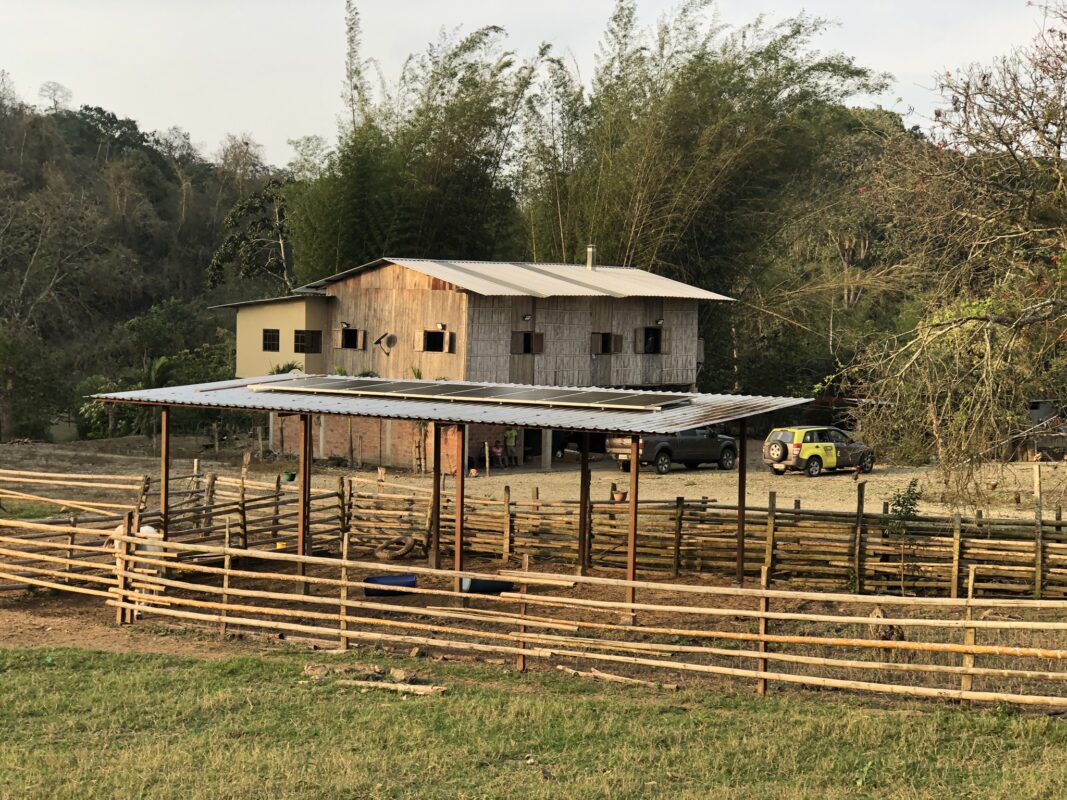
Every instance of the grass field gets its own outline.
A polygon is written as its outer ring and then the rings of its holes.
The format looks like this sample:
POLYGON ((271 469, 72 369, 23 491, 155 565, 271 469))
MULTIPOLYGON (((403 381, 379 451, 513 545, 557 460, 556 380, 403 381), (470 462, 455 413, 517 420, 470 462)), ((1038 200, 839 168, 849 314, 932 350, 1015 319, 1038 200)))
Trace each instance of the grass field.
POLYGON ((1067 726, 1061 718, 994 710, 966 711, 939 705, 885 705, 835 694, 774 693, 763 701, 747 693, 694 689, 677 692, 595 683, 546 672, 521 675, 497 666, 396 659, 382 655, 327 656, 316 660, 356 660, 414 668, 422 678, 450 686, 446 695, 406 698, 386 692, 342 688, 329 680, 307 682, 302 666, 315 657, 295 652, 205 660, 176 657, 53 649, 10 649, 0 651, 0 794, 5 798, 509 798, 854 798, 1052 798, 1067 786, 1067 726))

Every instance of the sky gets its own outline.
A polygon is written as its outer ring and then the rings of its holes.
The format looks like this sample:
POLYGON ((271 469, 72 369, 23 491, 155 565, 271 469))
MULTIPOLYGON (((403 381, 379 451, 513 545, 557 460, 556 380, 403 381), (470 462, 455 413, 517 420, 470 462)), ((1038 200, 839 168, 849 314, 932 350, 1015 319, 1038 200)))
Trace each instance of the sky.
MULTIPOLYGON (((96 105, 137 120, 145 131, 182 126, 205 153, 213 154, 226 133, 247 133, 263 145, 267 161, 282 166, 293 156, 287 140, 316 133, 332 141, 337 133, 344 62, 344 0, 0 0, 0 70, 6 70, 23 101, 37 103, 40 84, 55 80, 72 90, 72 105, 96 105)), ((804 11, 834 23, 816 44, 821 51, 844 51, 872 70, 893 74, 892 87, 882 96, 860 99, 904 112, 914 108, 913 120, 922 125, 938 104, 933 75, 965 64, 987 61, 1032 38, 1038 27, 1037 11, 1022 0, 852 0, 718 0, 716 14, 724 25, 743 25, 762 13, 770 22, 804 11)), ((361 0, 364 56, 378 59, 388 79, 396 78, 406 56, 437 39, 442 30, 469 31, 489 23, 508 30, 507 46, 521 56, 532 54, 543 40, 571 58, 588 78, 613 0, 450 0, 361 0)), ((650 24, 676 4, 676 0, 638 0, 642 21, 650 24)))

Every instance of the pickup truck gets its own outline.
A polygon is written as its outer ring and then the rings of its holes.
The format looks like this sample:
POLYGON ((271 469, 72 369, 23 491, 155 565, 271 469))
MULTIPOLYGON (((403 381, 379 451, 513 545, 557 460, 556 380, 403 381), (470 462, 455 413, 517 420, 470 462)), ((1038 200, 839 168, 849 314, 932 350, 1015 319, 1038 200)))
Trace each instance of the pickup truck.
MULTIPOLYGON (((659 474, 669 474, 673 463, 678 462, 693 470, 704 463, 716 463, 720 469, 731 470, 736 466, 737 444, 735 438, 718 433, 712 427, 701 427, 670 435, 642 436, 639 447, 640 464, 653 464, 659 474)), ((607 453, 615 457, 623 471, 630 471, 630 437, 609 437, 606 444, 607 453)))

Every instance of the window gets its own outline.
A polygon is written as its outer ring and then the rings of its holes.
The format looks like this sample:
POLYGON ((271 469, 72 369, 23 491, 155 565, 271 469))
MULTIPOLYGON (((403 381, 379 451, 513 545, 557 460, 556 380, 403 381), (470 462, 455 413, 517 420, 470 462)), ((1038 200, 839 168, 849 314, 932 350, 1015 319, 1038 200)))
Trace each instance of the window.
POLYGON ((321 331, 315 330, 296 330, 294 333, 294 352, 298 353, 317 354, 322 352, 322 335, 321 331))
POLYGON ((823 431, 819 430, 811 430, 804 433, 803 443, 820 443, 826 441, 823 431))
POLYGON ((452 332, 437 330, 426 330, 423 333, 421 342, 416 342, 416 350, 427 352, 454 353, 456 350, 456 334, 452 332))
POLYGON ((669 330, 659 326, 646 326, 635 329, 634 352, 641 354, 662 354, 669 353, 669 330))
POLYGON ((841 431, 834 429, 828 429, 826 432, 830 441, 836 444, 849 444, 850 441, 846 434, 841 431))
POLYGON ((795 436, 794 432, 791 430, 781 430, 772 432, 767 441, 769 442, 776 441, 780 441, 786 443, 793 443, 795 436))
POLYGON ((280 329, 263 329, 262 334, 262 348, 264 352, 279 352, 280 348, 280 329))
POLYGON ((608 354, 621 352, 622 348, 622 336, 618 334, 613 334, 609 332, 593 332, 591 335, 591 353, 595 355, 600 354, 608 354))
POLYGON ((513 331, 511 341, 511 354, 539 354, 544 352, 544 334, 540 332, 528 331, 513 331))
POLYGON ((361 329, 351 328, 340 328, 339 347, 343 349, 366 350, 366 331, 361 329))

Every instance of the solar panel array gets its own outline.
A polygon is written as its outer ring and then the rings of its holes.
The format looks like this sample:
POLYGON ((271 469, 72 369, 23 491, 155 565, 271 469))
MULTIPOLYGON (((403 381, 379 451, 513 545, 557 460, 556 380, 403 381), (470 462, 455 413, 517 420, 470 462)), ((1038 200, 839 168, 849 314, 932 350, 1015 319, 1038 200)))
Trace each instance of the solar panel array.
POLYGON ((462 383, 446 383, 411 380, 388 380, 373 378, 306 377, 252 385, 251 389, 258 391, 343 395, 496 404, 508 404, 641 411, 656 411, 690 403, 690 395, 630 391, 624 390, 532 387, 462 383))

